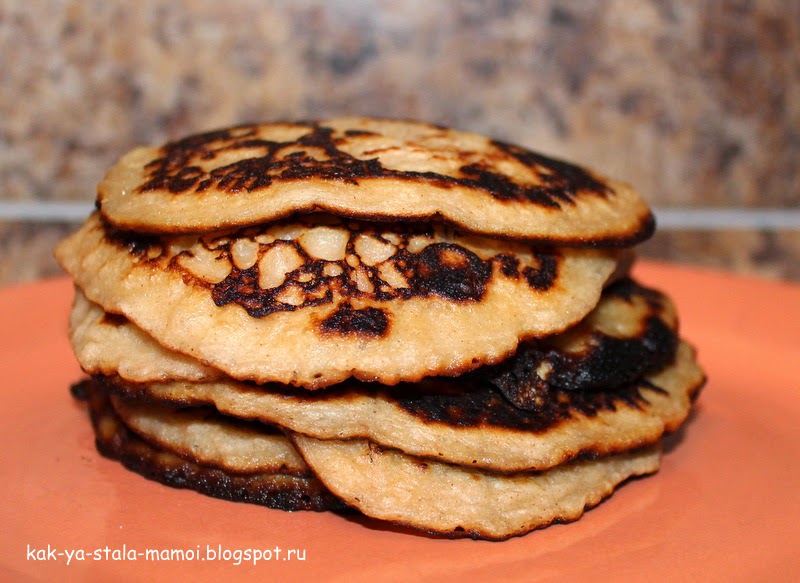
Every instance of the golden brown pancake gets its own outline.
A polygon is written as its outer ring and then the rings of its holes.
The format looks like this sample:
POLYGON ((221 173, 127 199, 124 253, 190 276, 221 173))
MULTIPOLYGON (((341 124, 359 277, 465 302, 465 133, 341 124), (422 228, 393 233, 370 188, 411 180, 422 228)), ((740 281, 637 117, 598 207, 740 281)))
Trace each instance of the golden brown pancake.
POLYGON ((136 382, 167 380, 211 381, 225 377, 221 371, 205 366, 195 359, 173 351, 166 350, 151 337, 120 314, 107 313, 99 306, 88 300, 80 289, 76 288, 74 301, 69 322, 69 334, 71 346, 82 369, 89 374, 118 375, 122 378, 136 382))
POLYGON ((147 478, 173 487, 191 489, 206 495, 227 500, 257 504, 276 509, 285 510, 343 511, 347 507, 334 496, 313 476, 302 476, 273 472, 239 474, 193 462, 162 448, 148 444, 127 428, 116 415, 105 392, 92 382, 87 381, 73 388, 73 395, 87 400, 98 451, 105 456, 120 461, 125 467, 142 475, 147 478))
POLYGON ((364 440, 323 441, 296 434, 291 439, 319 478, 337 496, 367 516, 432 533, 456 537, 470 537, 478 539, 502 540, 559 522, 568 522, 580 518, 586 509, 597 505, 625 480, 657 471, 660 463, 660 447, 656 445, 648 448, 595 459, 564 464, 544 472, 504 475, 412 457, 395 450, 384 449, 364 440))
POLYGON ((256 422, 246 422, 221 415, 209 407, 176 407, 168 405, 127 400, 112 394, 110 400, 115 413, 127 427, 150 444, 177 454, 201 465, 215 467, 238 474, 261 473, 277 473, 309 477, 310 470, 282 432, 276 427, 256 422))
POLYGON ((100 183, 97 203, 105 218, 117 227, 143 232, 195 232, 274 221, 297 213, 323 211, 347 217, 375 220, 441 220, 475 233, 569 245, 631 245, 650 236, 655 223, 645 202, 630 186, 604 178, 588 170, 515 146, 473 134, 417 122, 352 117, 300 123, 277 123, 242 126, 192 136, 159 147, 137 148, 122 158, 100 183))
POLYGON ((233 233, 188 237, 146 237, 107 229, 96 214, 56 249, 56 256, 88 298, 110 312, 123 314, 167 348, 188 355, 235 378, 320 389, 351 377, 390 385, 436 375, 456 375, 484 364, 499 361, 514 351, 521 339, 559 332, 579 321, 597 304, 604 285, 614 273, 619 254, 608 250, 535 248, 522 244, 465 236, 447 230, 341 224, 327 217, 301 222, 279 223, 233 233))
MULTIPOLYGON (((580 324, 567 332, 529 344, 518 354, 497 366, 484 368, 457 379, 432 379, 387 390, 353 383, 312 394, 275 385, 258 386, 222 379, 215 383, 158 383, 139 385, 113 381, 117 391, 185 405, 212 404, 228 414, 277 424, 324 439, 362 437, 418 455, 505 471, 549 467, 581 455, 613 452, 650 443, 682 423, 704 378, 688 345, 681 348, 676 364, 665 368, 675 357, 677 321, 672 303, 662 294, 624 278, 606 289, 597 307, 580 324), (527 407, 520 407, 513 397, 535 389, 527 407)), ((104 340, 121 353, 136 351, 136 345, 125 342, 135 334, 115 334, 122 326, 134 327, 129 321, 118 328, 108 327, 104 340)), ((167 353, 152 341, 147 354, 167 353)))
POLYGON ((205 383, 129 383, 112 378, 98 379, 125 396, 185 405, 211 404, 226 415, 270 423, 321 439, 364 439, 417 456, 503 472, 548 468, 583 455, 597 455, 624 451, 655 442, 666 432, 676 430, 689 414, 695 396, 705 380, 688 344, 680 345, 675 363, 626 387, 609 391, 549 391, 543 404, 536 411, 526 411, 513 406, 488 382, 475 379, 464 388, 464 380, 435 379, 386 391, 360 386, 311 392, 283 391, 232 381, 205 383))
POLYGON ((192 136, 159 147, 137 148, 112 167, 98 189, 97 211, 55 250, 57 259, 75 281, 76 295, 70 322, 70 339, 82 369, 93 376, 75 394, 87 396, 99 452, 152 479, 214 496, 291 510, 358 510, 373 518, 445 536, 503 540, 558 521, 574 521, 630 478, 658 470, 661 438, 685 422, 705 378, 691 346, 680 339, 675 308, 666 296, 628 277, 633 246, 651 235, 655 222, 646 204, 632 188, 583 168, 482 136, 416 122, 362 118, 336 118, 321 121, 248 125, 192 136))
MULTIPOLYGON (((498 365, 476 370, 467 380, 476 375, 500 388, 511 402, 523 409, 534 403, 538 394, 551 388, 574 390, 614 388, 638 380, 646 373, 666 365, 673 359, 677 343, 677 320, 673 304, 667 297, 628 278, 621 278, 605 289, 598 304, 583 321, 565 332, 523 344, 517 354, 498 365)), ((179 380, 208 382, 222 378, 222 372, 202 366, 198 361, 164 348, 123 316, 105 313, 99 306, 91 302, 78 288, 70 320, 70 340, 83 370, 91 374, 118 376, 125 380, 140 382, 179 380)))

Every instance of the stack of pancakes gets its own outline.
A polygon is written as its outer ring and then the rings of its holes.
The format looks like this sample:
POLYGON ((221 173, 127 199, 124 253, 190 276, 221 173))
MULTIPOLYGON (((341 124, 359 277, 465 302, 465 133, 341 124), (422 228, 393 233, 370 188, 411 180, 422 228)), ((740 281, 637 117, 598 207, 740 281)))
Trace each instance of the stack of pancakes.
POLYGON ((654 223, 648 207, 633 189, 581 168, 478 135, 414 122, 358 118, 338 118, 316 122, 249 125, 188 137, 159 148, 138 148, 122 158, 100 184, 96 211, 77 232, 59 245, 55 255, 77 284, 69 335, 80 365, 90 376, 74 393, 88 399, 99 451, 147 477, 214 496, 288 510, 355 510, 374 518, 438 534, 500 540, 558 521, 574 521, 628 478, 657 471, 661 438, 684 422, 704 378, 691 347, 678 338, 675 308, 667 297, 630 279, 631 248, 652 234, 654 223))

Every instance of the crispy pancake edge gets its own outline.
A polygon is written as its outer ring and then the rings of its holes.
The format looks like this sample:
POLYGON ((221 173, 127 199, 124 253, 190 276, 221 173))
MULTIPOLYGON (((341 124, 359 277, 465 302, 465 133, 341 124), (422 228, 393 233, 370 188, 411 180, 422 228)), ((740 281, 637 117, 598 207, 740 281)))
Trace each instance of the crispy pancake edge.
POLYGON ((108 458, 119 462, 128 469, 148 479, 174 488, 191 489, 208 496, 236 502, 245 502, 285 511, 309 510, 314 511, 347 511, 348 507, 332 494, 315 478, 303 478, 278 474, 246 475, 233 475, 218 469, 205 467, 183 459, 168 452, 154 448, 137 438, 115 415, 105 394, 90 381, 72 389, 73 395, 88 401, 90 417, 96 436, 96 446, 99 453, 108 458))

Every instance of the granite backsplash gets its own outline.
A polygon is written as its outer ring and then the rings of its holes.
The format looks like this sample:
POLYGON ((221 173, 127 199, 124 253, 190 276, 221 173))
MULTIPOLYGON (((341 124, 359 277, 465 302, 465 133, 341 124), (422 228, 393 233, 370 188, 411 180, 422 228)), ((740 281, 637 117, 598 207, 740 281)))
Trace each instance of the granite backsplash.
MULTIPOLYGON (((288 2, 246 0, 26 2, 0 1, 0 202, 91 201, 104 170, 128 148, 244 121, 310 118, 347 113, 416 118, 485 133, 596 168, 607 174, 632 182, 656 208, 769 208, 797 214, 800 203, 800 4, 797 0, 752 2, 668 0, 526 1, 323 0, 288 2)), ((731 230, 678 229, 660 233, 642 249, 645 256, 800 281, 800 232, 795 228, 777 230, 754 224, 750 228, 731 230)), ((75 226, 68 221, 38 222, 34 218, 0 219, 1 284, 58 274, 49 252, 54 242, 75 226)))

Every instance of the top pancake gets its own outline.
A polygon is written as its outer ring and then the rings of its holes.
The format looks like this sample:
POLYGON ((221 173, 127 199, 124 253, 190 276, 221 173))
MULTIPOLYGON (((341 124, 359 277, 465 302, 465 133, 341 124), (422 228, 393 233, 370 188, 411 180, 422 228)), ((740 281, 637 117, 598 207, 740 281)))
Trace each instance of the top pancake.
POLYGON ((515 146, 474 134, 417 122, 351 117, 312 122, 247 125, 192 136, 158 147, 144 147, 133 150, 112 167, 99 186, 97 203, 105 220, 120 228, 153 233, 197 232, 271 221, 298 213, 324 211, 347 217, 382 221, 438 219, 479 234, 582 246, 630 246, 651 236, 654 226, 652 214, 640 195, 626 184, 608 180, 582 168, 515 146))

